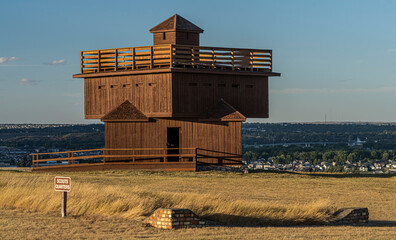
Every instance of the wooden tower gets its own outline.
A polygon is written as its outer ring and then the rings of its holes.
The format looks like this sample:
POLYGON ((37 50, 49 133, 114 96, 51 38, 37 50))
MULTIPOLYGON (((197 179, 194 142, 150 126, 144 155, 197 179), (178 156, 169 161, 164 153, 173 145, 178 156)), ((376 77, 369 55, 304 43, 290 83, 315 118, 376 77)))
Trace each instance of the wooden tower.
POLYGON ((210 47, 199 46, 199 38, 203 30, 177 14, 149 30, 153 35, 153 46, 84 51, 81 52, 81 73, 72 76, 76 78, 84 78, 85 88, 85 119, 101 119, 105 124, 105 162, 110 163, 118 162, 121 168, 150 168, 195 170, 197 165, 242 165, 242 122, 249 118, 265 118, 269 117, 268 96, 268 77, 281 75, 272 71, 272 50, 210 47))

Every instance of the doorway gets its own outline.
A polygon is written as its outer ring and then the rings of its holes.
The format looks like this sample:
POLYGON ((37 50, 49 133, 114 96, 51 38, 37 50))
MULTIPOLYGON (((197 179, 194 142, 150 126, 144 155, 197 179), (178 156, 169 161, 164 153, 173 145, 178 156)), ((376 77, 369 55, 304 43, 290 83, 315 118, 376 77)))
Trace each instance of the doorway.
MULTIPOLYGON (((171 128, 167 128, 167 154, 179 154, 179 140, 180 128, 176 128, 172 127, 171 128)), ((170 156, 172 157, 168 157, 168 162, 177 162, 179 161, 179 157, 177 156, 170 156)))

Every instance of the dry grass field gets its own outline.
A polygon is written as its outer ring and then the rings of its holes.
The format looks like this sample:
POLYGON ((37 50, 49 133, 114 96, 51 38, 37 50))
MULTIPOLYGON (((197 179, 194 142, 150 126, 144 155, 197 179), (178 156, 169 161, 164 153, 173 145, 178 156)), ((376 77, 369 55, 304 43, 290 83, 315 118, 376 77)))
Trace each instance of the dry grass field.
POLYGON ((40 239, 44 238, 79 239, 137 238, 156 239, 285 239, 396 239, 396 177, 367 175, 368 176, 355 176, 340 174, 253 173, 248 175, 228 172, 198 172, 194 173, 134 171, 68 173, 43 173, 0 171, 0 239, 40 239), (224 226, 209 227, 200 229, 160 230, 145 226, 141 221, 158 207, 187 207, 207 219, 224 223, 224 226), (371 221, 369 226, 324 226, 319 224, 325 222, 331 213, 341 207, 368 207, 371 221), (72 190, 69 194, 68 209, 69 217, 64 219, 60 218, 60 193, 53 190, 53 179, 56 175, 72 177, 72 190))

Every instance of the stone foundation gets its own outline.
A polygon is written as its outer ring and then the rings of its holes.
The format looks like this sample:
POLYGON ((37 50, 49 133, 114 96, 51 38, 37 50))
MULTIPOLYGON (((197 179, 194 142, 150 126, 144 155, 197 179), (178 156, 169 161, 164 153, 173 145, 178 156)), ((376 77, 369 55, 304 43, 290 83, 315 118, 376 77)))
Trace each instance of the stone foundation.
POLYGON ((173 208, 169 209, 161 208, 155 211, 147 220, 146 218, 146 223, 154 227, 164 229, 174 229, 185 228, 204 227, 206 224, 206 222, 202 220, 195 214, 191 210, 187 209, 177 209, 173 208))
POLYGON ((333 218, 330 221, 331 224, 348 225, 354 225, 367 224, 368 222, 369 217, 369 213, 367 208, 344 208, 339 210, 333 214, 333 218))

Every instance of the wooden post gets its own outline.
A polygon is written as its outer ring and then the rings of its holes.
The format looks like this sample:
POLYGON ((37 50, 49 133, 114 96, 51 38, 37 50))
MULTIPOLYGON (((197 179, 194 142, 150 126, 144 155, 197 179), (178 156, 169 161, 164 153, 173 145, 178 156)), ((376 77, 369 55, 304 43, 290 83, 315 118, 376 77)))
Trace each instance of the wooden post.
POLYGON ((133 60, 132 70, 135 70, 136 68, 136 64, 135 55, 136 51, 135 53, 135 48, 133 48, 132 51, 132 62, 133 60))
POLYGON ((74 152, 71 152, 72 162, 73 165, 74 163, 74 152))
POLYGON ((101 58, 100 54, 100 50, 98 50, 98 72, 100 72, 101 65, 101 61, 100 63, 101 60, 100 58, 101 58))
POLYGON ((235 70, 234 57, 234 49, 232 49, 231 52, 231 56, 232 66, 232 70, 235 70))
POLYGON ((195 151, 194 161, 195 163, 194 162, 195 168, 196 171, 197 167, 197 149, 196 147, 194 151, 195 151))
POLYGON ((119 70, 118 69, 118 49, 115 49, 115 71, 119 70))
POLYGON ((150 69, 152 69, 154 65, 154 57, 153 50, 153 46, 151 46, 150 49, 150 69))
POLYGON ((62 194, 61 202, 61 213, 62 217, 66 217, 67 213, 67 193, 68 192, 64 191, 60 193, 62 194))
POLYGON ((174 67, 173 66, 173 51, 174 53, 173 49, 173 45, 170 45, 170 68, 174 67))
POLYGON ((68 152, 68 165, 70 165, 70 152, 68 152))
POLYGON ((250 71, 253 71, 253 66, 254 68, 253 61, 253 53, 251 49, 249 54, 250 60, 249 62, 250 66, 250 71))
POLYGON ((80 53, 80 70, 82 75, 83 71, 83 64, 84 60, 83 62, 84 57, 83 52, 82 50, 80 53))
POLYGON ((272 50, 270 50, 270 70, 272 73, 272 50))
POLYGON ((212 54, 212 69, 216 68, 215 67, 215 58, 214 49, 213 47, 211 52, 212 54))

